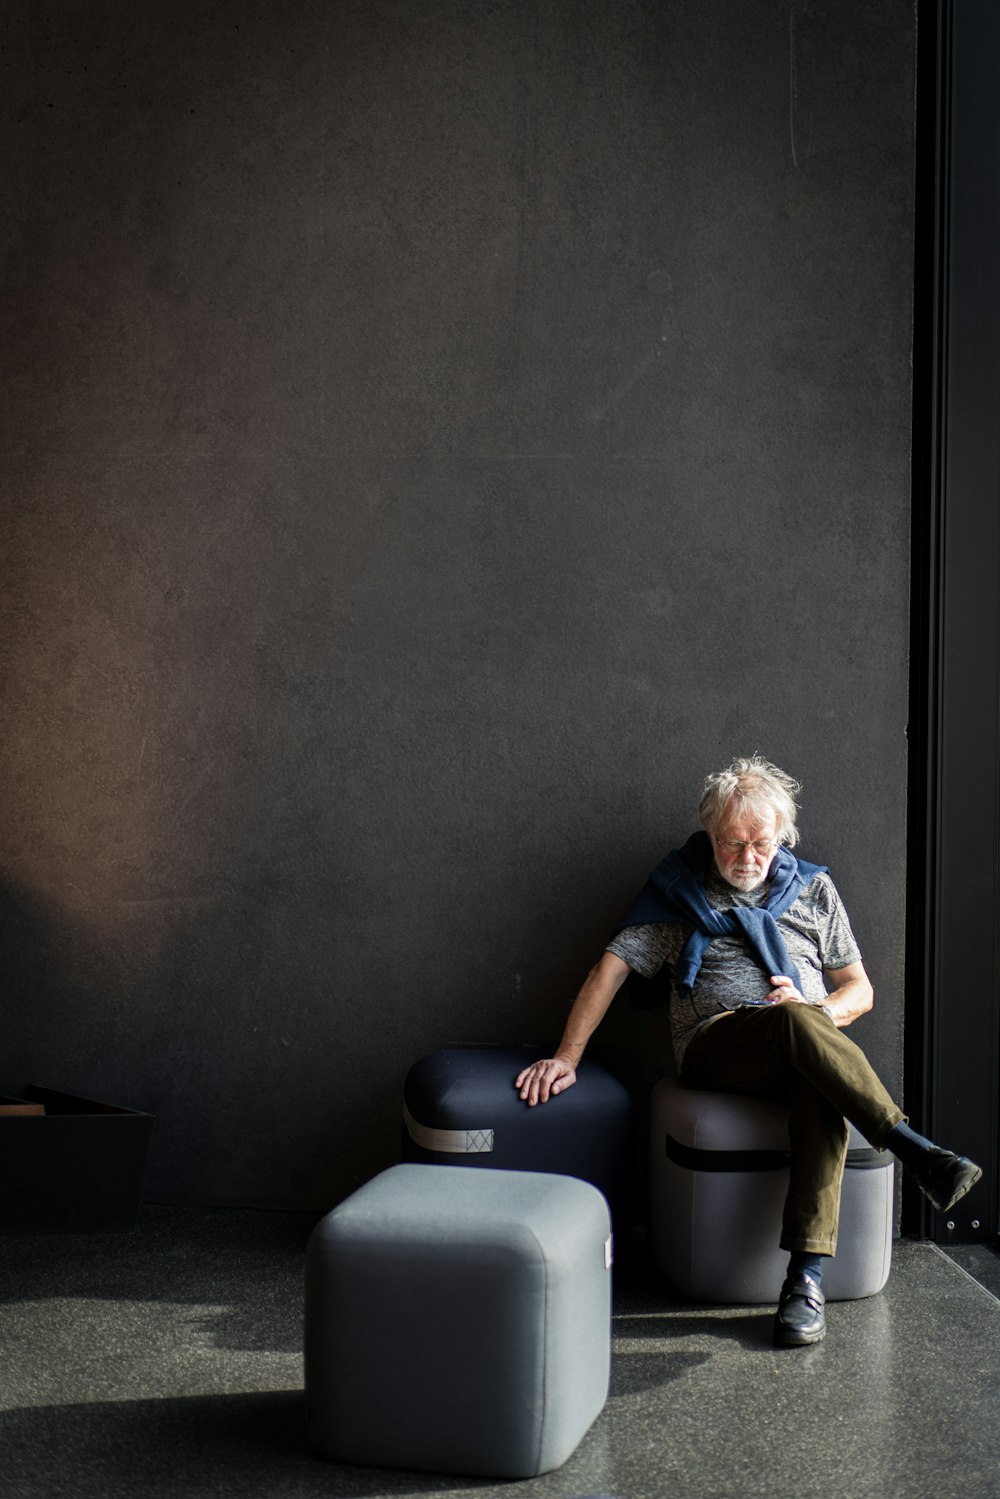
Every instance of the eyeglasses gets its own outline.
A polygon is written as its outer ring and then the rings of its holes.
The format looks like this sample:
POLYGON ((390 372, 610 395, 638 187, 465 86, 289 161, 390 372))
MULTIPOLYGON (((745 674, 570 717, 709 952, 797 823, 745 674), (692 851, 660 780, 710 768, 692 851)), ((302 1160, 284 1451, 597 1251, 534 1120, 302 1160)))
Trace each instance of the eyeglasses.
POLYGON ((748 848, 752 849, 756 855, 765 856, 774 848, 778 846, 777 840, 771 839, 761 839, 756 841, 726 840, 717 840, 718 847, 728 855, 738 855, 748 848))

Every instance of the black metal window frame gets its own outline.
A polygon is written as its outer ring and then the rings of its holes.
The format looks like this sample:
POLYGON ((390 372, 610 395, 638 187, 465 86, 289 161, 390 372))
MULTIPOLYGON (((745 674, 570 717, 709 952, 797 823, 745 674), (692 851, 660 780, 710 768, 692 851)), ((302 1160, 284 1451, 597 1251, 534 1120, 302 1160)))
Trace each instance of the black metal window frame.
POLYGON ((906 1104, 913 1122, 941 1143, 971 1155, 984 1167, 983 1181, 948 1214, 934 1213, 920 1196, 904 1197, 904 1228, 947 1244, 994 1239, 998 1230, 998 1081, 1000 1077, 1000 490, 1000 94, 1000 10, 993 0, 928 0, 918 5, 917 201, 915 295, 909 869, 906 1034, 906 1104))

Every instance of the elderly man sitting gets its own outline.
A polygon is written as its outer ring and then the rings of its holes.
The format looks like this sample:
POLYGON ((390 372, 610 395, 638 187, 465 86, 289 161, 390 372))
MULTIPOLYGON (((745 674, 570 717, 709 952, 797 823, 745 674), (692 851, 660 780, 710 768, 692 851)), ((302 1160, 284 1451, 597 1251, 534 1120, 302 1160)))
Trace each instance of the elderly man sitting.
POLYGON ((775 1344, 796 1347, 819 1342, 825 1334, 822 1259, 835 1254, 841 1186, 850 1121, 875 1147, 892 1150, 939 1211, 946 1211, 980 1179, 981 1169, 968 1159, 937 1147, 911 1129, 860 1049, 842 1031, 873 1005, 873 991, 840 897, 827 870, 799 859, 791 852, 798 839, 795 796, 800 785, 768 761, 753 756, 706 778, 699 810, 702 829, 660 863, 576 998, 555 1055, 525 1068, 514 1084, 529 1106, 545 1102, 571 1086, 584 1048, 631 970, 650 978, 665 966, 670 977, 672 1038, 680 1081, 688 1086, 781 1099, 790 1106, 791 1169, 780 1243, 791 1255, 775 1321, 775 1344))

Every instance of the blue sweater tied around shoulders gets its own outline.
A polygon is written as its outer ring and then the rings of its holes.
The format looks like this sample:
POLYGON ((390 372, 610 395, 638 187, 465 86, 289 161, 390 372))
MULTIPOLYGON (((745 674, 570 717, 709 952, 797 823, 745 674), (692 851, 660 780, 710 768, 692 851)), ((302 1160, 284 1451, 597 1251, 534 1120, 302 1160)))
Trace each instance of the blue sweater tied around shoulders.
POLYGON ((700 831, 692 835, 682 848, 674 850, 655 868, 615 933, 628 927, 654 923, 679 922, 693 926, 679 958, 673 982, 680 993, 693 989, 707 948, 716 937, 739 934, 766 975, 787 975, 801 992, 801 979, 790 957, 777 921, 819 873, 827 872, 826 868, 798 859, 786 846, 780 846, 768 873, 770 885, 766 900, 758 907, 735 906, 724 912, 711 907, 703 890, 712 862, 712 845, 707 833, 700 831))

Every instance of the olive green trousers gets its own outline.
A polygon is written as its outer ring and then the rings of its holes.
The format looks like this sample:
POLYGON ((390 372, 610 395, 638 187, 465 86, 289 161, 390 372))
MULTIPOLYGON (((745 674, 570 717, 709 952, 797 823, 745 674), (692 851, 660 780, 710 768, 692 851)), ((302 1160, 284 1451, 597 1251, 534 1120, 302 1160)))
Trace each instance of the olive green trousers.
POLYGON ((740 1093, 787 1103, 790 1113, 791 1163, 780 1244, 783 1249, 833 1255, 836 1250, 842 1176, 848 1147, 847 1120, 874 1146, 881 1149, 888 1132, 905 1117, 888 1093, 862 1051, 820 1008, 788 1002, 759 1008, 740 1009, 718 1016, 695 1033, 688 1045, 680 1071, 681 1084, 700 1089, 740 1093))

